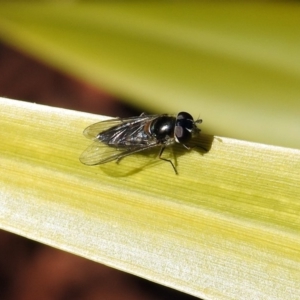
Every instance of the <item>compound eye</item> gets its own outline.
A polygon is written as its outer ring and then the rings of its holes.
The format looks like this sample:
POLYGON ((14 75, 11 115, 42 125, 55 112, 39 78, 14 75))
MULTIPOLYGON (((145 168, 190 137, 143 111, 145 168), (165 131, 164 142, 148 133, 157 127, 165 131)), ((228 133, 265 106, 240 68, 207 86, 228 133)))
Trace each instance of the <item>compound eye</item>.
POLYGON ((179 143, 184 143, 190 140, 192 136, 192 132, 194 127, 194 122, 193 117, 189 114, 185 112, 180 112, 177 116, 176 120, 174 133, 176 141, 179 143))
POLYGON ((188 113, 186 112, 179 112, 176 118, 177 120, 184 119, 190 120, 194 121, 193 117, 188 113))

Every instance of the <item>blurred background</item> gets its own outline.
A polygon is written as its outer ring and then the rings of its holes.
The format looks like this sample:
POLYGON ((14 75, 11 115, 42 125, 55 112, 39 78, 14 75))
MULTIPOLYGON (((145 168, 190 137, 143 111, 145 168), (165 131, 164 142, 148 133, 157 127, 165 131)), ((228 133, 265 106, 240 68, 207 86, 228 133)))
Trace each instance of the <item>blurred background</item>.
MULTIPOLYGON (((202 132, 262 143, 299 149, 300 73, 300 5, 298 1, 263 1, 257 2, 237 1, 153 1, 149 2, 129 1, 125 3, 121 1, 0 1, 0 96, 59 107, 112 116, 130 116, 142 113, 176 113, 183 110, 203 119, 202 132)), ((0 299, 192 299, 194 298, 75 256, 2 231, 0 235, 0 299)))

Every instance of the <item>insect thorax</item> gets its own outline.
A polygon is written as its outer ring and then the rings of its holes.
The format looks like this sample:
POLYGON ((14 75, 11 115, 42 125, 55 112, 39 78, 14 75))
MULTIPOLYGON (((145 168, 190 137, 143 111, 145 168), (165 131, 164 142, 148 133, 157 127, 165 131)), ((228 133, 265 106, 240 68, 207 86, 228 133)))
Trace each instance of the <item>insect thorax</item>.
POLYGON ((160 141, 165 140, 168 138, 173 138, 174 134, 174 130, 176 118, 169 116, 161 116, 163 117, 159 117, 152 121, 149 130, 151 135, 154 135, 156 139, 160 141))

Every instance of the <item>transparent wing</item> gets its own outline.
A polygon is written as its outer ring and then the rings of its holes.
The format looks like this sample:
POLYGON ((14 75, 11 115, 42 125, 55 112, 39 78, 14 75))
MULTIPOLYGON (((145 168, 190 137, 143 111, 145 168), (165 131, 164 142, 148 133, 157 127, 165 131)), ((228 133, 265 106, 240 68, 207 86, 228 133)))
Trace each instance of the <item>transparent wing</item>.
POLYGON ((106 145, 98 141, 95 141, 83 152, 79 158, 79 159, 83 164, 88 165, 93 165, 102 164, 110 161, 115 160, 121 155, 124 150, 122 151, 121 149, 109 147, 106 145))
POLYGON ((82 153, 79 159, 83 164, 88 165, 94 165, 103 164, 111 161, 116 160, 134 153, 142 151, 147 149, 156 147, 161 145, 154 142, 147 145, 141 145, 133 147, 127 148, 120 148, 110 147, 104 144, 99 141, 95 141, 82 153))
POLYGON ((83 133, 87 138, 94 140, 94 141, 81 155, 79 159, 84 165, 92 165, 103 164, 111 161, 120 159, 131 154, 151 148, 162 146, 157 143, 156 139, 151 139, 148 135, 143 132, 144 125, 162 115, 145 115, 143 114, 137 117, 121 118, 115 118, 93 124, 86 128, 83 133), (101 132, 101 141, 98 137, 101 132))
POLYGON ((134 117, 124 118, 116 118, 103 121, 93 124, 86 128, 83 133, 85 137, 89 138, 90 139, 96 139, 100 132, 102 132, 116 126, 120 126, 123 130, 130 126, 131 125, 133 125, 137 123, 141 124, 141 125, 158 117, 160 115, 143 115, 142 113, 142 115, 134 117))

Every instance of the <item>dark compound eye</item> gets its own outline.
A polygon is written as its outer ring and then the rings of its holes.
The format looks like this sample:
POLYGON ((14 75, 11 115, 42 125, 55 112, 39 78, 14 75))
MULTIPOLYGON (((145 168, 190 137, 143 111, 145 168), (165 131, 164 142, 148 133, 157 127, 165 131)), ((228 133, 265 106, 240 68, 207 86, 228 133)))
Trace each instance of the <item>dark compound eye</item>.
POLYGON ((180 112, 177 116, 175 125, 175 129, 174 133, 176 141, 179 143, 184 143, 190 140, 191 139, 194 127, 194 121, 192 116, 188 113, 184 112, 180 112))

